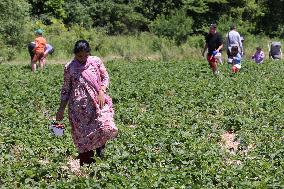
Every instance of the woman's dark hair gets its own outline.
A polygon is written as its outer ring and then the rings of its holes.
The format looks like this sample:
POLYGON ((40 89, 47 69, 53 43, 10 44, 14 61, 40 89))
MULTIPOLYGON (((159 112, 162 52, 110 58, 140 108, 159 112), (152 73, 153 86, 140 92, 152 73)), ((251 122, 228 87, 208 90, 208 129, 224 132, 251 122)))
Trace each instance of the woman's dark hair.
POLYGON ((86 40, 78 40, 75 44, 73 51, 74 54, 78 53, 83 51, 84 52, 90 53, 91 50, 89 44, 86 40))

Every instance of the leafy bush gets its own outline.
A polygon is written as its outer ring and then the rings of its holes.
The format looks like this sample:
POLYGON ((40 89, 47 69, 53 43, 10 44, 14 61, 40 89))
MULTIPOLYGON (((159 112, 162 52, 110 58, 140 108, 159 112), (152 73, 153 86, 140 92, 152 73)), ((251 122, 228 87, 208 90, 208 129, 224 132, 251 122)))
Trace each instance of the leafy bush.
POLYGON ((193 22, 192 18, 186 16, 185 12, 183 11, 179 11, 181 12, 176 12, 175 14, 168 16, 162 15, 158 16, 156 20, 152 22, 150 27, 150 31, 159 36, 162 36, 167 37, 174 40, 179 44, 186 41, 188 37, 192 32, 192 28, 193 22))
POLYGON ((10 60, 14 57, 16 50, 15 48, 19 49, 22 45, 24 43, 24 39, 23 37, 26 32, 27 32, 25 27, 28 19, 29 17, 29 7, 28 3, 24 0, 4 0, 0 2, 0 11, 1 9, 0 18, 0 40, 2 44, 0 47, 0 53, 2 58, 6 60, 10 60))
POLYGON ((4 46, 6 45, 0 47, 0 63, 4 61, 10 61, 14 59, 15 59, 16 53, 16 49, 10 46, 4 46))
POLYGON ((135 33, 139 32, 142 28, 146 26, 148 21, 143 15, 137 12, 135 12, 133 7, 132 6, 121 3, 116 3, 112 1, 108 0, 101 2, 97 2, 91 5, 90 6, 90 15, 93 19, 93 26, 104 28, 107 33, 112 35, 123 34, 135 33))
POLYGON ((237 28, 237 30, 240 34, 241 36, 245 36, 250 35, 250 33, 255 27, 255 25, 256 24, 245 21, 244 21, 240 18, 234 18, 226 16, 222 16, 219 21, 218 24, 218 31, 219 31, 224 34, 224 35, 230 31, 230 28, 232 24, 235 24, 237 28))
POLYGON ((90 9, 89 6, 87 6, 81 3, 81 2, 77 0, 75 0, 70 1, 66 1, 65 4, 65 8, 67 16, 66 17, 64 20, 64 22, 68 25, 77 24, 86 28, 89 28, 93 26, 93 22, 92 18, 89 13, 90 9))
POLYGON ((48 25, 51 24, 51 19, 55 18, 58 19, 62 20, 66 18, 66 11, 64 6, 65 0, 44 0, 46 1, 38 0, 27 0, 31 6, 31 17, 42 20, 44 23, 48 25))
POLYGON ((1 9, 0 18, 0 34, 1 32, 0 41, 1 41, 6 45, 11 46, 15 48, 19 48, 19 47, 23 42, 22 37, 25 32, 26 32, 25 27, 27 20, 28 22, 29 14, 29 4, 24 0, 1 0, 0 5, 0 11, 1 9))
POLYGON ((187 44, 192 48, 197 48, 201 49, 204 48, 205 39, 204 36, 200 35, 198 36, 192 36, 188 37, 187 44))

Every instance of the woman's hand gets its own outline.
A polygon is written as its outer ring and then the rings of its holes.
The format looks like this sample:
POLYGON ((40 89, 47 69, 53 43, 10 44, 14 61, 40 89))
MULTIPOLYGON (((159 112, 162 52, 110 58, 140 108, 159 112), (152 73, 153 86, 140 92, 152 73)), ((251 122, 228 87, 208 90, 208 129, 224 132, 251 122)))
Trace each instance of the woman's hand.
POLYGON ((62 121, 64 116, 64 109, 62 110, 63 109, 59 109, 56 114, 56 121, 62 121))
POLYGON ((101 90, 99 90, 98 98, 98 102, 101 109, 105 104, 105 92, 102 88, 101 90))

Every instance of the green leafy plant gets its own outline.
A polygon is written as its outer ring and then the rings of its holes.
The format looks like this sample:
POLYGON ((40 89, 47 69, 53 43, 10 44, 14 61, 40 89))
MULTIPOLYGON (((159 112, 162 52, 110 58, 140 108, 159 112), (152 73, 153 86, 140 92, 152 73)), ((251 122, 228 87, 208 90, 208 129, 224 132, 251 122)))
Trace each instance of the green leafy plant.
POLYGON ((156 35, 161 36, 167 37, 176 41, 177 44, 181 44, 181 43, 186 41, 189 35, 192 33, 193 29, 192 30, 193 21, 191 17, 187 17, 185 11, 179 11, 174 14, 169 16, 161 15, 153 22, 152 23, 150 28, 151 32, 155 33, 156 35))
POLYGON ((60 88, 63 81, 63 64, 48 64, 46 70, 31 73, 28 65, 2 64, 0 68, 0 130, 0 184, 2 188, 148 188, 282 188, 283 184, 283 125, 284 121, 283 114, 282 73, 284 69, 283 62, 266 61, 261 66, 249 61, 243 61, 242 69, 238 74, 232 75, 227 65, 219 65, 221 73, 217 78, 213 76, 206 61, 190 60, 186 61, 134 61, 111 61, 105 63, 111 78, 109 92, 113 99, 115 111, 115 121, 120 131, 118 137, 107 144, 105 159, 96 159, 96 163, 88 167, 82 167, 79 172, 72 172, 69 162, 77 157, 77 153, 72 141, 70 129, 66 115, 64 122, 66 126, 64 136, 60 138, 55 137, 49 132, 50 118, 55 114, 59 102, 60 88), (231 141, 240 144, 233 152, 225 146, 222 135, 228 132, 235 134, 235 139, 231 141))

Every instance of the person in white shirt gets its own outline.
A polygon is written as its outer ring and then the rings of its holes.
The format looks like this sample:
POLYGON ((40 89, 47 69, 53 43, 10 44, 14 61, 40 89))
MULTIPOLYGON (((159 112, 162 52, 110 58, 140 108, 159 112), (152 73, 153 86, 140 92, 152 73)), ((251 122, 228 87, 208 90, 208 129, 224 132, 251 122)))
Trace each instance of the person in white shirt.
POLYGON ((226 37, 227 41, 226 45, 227 43, 227 53, 228 57, 229 57, 231 53, 230 54, 231 50, 231 47, 236 46, 238 46, 239 52, 241 54, 243 54, 243 47, 240 34, 239 33, 238 31, 237 33, 236 25, 233 24, 230 28, 230 30, 227 34, 226 37))

